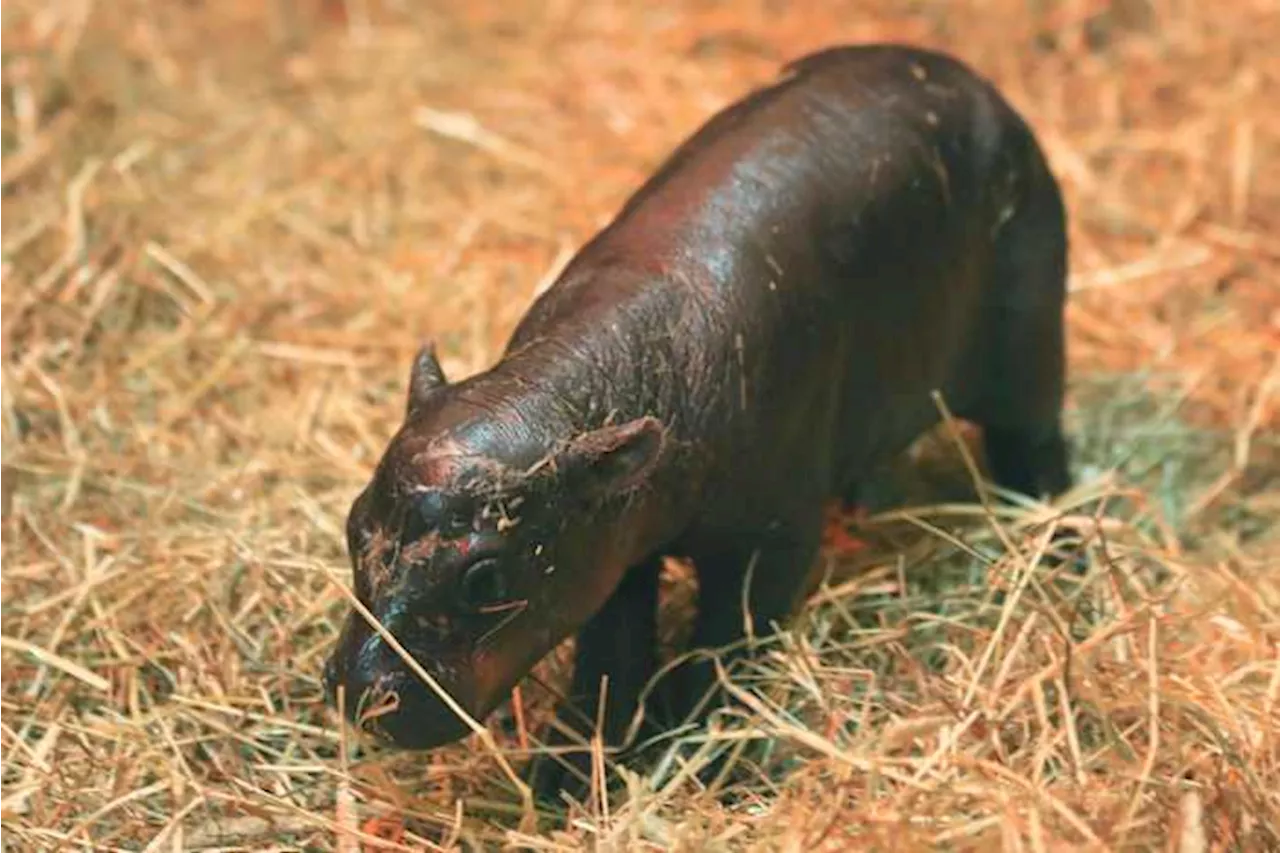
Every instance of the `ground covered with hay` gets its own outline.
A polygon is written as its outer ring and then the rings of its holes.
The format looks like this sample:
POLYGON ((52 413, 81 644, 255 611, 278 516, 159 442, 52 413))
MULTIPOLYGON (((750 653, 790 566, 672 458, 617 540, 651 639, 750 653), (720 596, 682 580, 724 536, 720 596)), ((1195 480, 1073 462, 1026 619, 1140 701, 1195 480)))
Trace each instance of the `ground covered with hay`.
MULTIPOLYGON (((1280 54, 1280 16, 1273 3, 1081 2, 691 2, 667 9, 624 3, 191 2, 6 2, 3 12, 3 829, 6 849, 645 849, 1067 849, 1280 850, 1280 54), (319 669, 347 606, 343 518, 400 415, 409 357, 425 337, 439 340, 447 372, 461 376, 489 365, 532 296, 683 135, 795 55, 836 41, 907 40, 953 51, 993 78, 1037 128, 1067 191, 1072 219, 1071 410, 1079 487, 1056 505, 987 511, 972 498, 962 445, 944 430, 889 479, 882 507, 824 555, 830 573, 794 632, 734 682, 754 714, 680 736, 704 757, 753 737, 769 739, 769 760, 727 800, 703 791, 681 762, 660 762, 625 795, 534 817, 476 740, 423 757, 369 752, 320 703, 319 669), (1079 539, 1088 569, 1082 577, 1056 570, 1042 553, 1057 528, 1079 539)), ((565 655, 520 690, 524 713, 491 720, 495 741, 519 764, 565 655)))

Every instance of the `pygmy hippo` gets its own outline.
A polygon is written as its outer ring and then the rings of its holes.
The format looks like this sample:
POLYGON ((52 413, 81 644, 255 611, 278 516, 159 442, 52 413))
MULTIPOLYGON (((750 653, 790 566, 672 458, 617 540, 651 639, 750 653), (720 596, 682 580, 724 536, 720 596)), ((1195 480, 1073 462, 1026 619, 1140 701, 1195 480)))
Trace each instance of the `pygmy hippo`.
MULTIPOLYGON (((575 674, 561 714, 578 731, 600 719, 606 746, 622 742, 657 662, 655 619, 662 557, 688 558, 700 581, 691 648, 724 648, 745 637, 744 605, 756 636, 777 630, 808 591, 828 501, 853 500, 872 469, 938 423, 937 390, 956 415, 981 427, 989 474, 997 485, 1038 498, 1069 487, 1066 444, 1059 424, 1064 388, 1065 211, 1060 192, 1030 129, 990 84, 952 57, 904 45, 828 48, 787 65, 780 79, 717 114, 665 162, 528 310, 497 365, 464 381, 448 382, 428 345, 412 364, 405 420, 349 514, 347 531, 358 598, 469 715, 483 720, 544 655, 572 634, 578 639, 575 674)), ((460 739, 469 729, 358 613, 351 613, 325 671, 328 694, 343 684, 348 712, 392 699, 369 728, 400 748, 428 749, 460 739)), ((707 666, 691 668, 674 701, 694 703, 713 677, 707 666)), ((547 794, 569 781, 562 769, 535 782, 547 794)))

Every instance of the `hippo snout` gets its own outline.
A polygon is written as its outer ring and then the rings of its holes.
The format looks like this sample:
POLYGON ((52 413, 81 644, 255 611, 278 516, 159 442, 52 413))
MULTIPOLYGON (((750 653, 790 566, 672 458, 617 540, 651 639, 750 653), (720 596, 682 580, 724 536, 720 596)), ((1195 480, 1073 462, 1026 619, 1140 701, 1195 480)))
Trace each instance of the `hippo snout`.
MULTIPOLYGON (((343 711, 348 722, 400 749, 427 750, 455 742, 470 733, 469 727, 378 633, 374 631, 356 614, 349 620, 333 653, 324 666, 323 679, 326 702, 338 708, 338 688, 343 687, 343 711)), ((474 707, 474 689, 466 669, 450 655, 428 656, 415 653, 415 658, 469 715, 474 707)))

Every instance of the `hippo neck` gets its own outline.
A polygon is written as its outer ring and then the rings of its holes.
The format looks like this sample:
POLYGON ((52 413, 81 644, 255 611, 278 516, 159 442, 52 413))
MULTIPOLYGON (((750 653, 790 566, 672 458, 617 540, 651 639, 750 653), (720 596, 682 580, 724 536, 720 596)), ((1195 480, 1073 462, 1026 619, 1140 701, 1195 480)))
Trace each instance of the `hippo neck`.
MULTIPOLYGON (((672 320, 688 310, 690 292, 670 279, 670 268, 614 250, 600 237, 582 251, 552 288, 540 295, 513 334, 508 349, 492 373, 535 382, 567 408, 572 427, 581 430, 599 428, 608 420, 618 422, 653 415, 678 432, 688 424, 674 424, 677 412, 688 416, 686 377, 679 365, 687 361, 673 335, 672 320)), ((692 336, 700 330, 692 327, 684 331, 692 336)))
POLYGON ((563 323, 512 351, 490 370, 475 378, 478 385, 511 402, 548 450, 579 435, 611 423, 622 423, 645 416, 655 417, 668 427, 672 438, 647 487, 631 498, 613 503, 602 522, 619 531, 634 532, 638 551, 657 546, 683 526, 700 479, 695 457, 678 438, 682 430, 676 414, 681 410, 678 387, 671 381, 674 373, 663 347, 603 332, 600 324, 609 322, 607 318, 593 318, 591 322, 563 323))

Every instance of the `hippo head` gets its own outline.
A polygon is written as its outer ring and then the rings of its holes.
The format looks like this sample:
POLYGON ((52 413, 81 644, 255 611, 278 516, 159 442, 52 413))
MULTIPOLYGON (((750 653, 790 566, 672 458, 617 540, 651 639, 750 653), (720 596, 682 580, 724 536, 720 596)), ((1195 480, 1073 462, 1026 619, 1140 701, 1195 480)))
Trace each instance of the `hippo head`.
MULTIPOLYGON (((506 391, 494 379, 448 384, 430 347, 422 348, 412 370, 406 419, 347 518, 347 534, 357 598, 403 649, 475 720, 488 716, 532 666, 601 607, 635 555, 626 532, 613 529, 601 509, 645 483, 662 451, 664 429, 653 417, 574 434, 570 424, 516 382, 506 391)), ((341 685, 347 720, 402 749, 431 749, 467 735, 467 725, 358 610, 351 610, 323 674, 327 696, 334 705, 341 685)))

